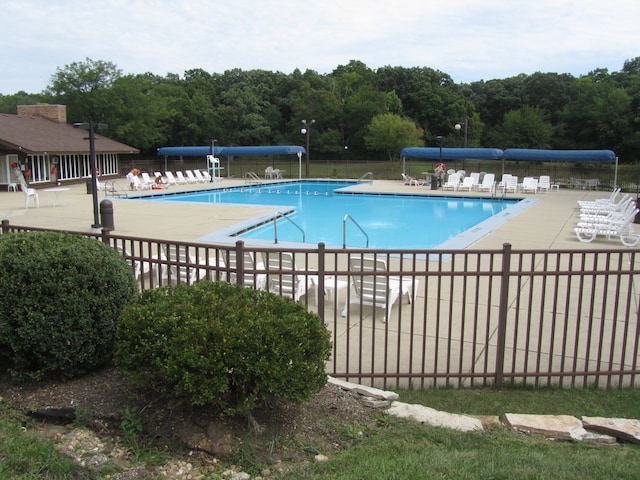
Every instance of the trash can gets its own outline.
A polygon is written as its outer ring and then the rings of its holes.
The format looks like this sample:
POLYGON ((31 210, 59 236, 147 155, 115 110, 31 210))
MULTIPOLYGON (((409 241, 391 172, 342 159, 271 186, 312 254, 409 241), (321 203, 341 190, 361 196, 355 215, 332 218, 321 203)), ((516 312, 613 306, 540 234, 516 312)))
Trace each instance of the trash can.
POLYGON ((93 182, 91 178, 87 179, 86 180, 86 193, 89 194, 93 194, 93 182))
POLYGON ((439 176, 435 175, 432 175, 431 178, 431 190, 438 190, 439 176))

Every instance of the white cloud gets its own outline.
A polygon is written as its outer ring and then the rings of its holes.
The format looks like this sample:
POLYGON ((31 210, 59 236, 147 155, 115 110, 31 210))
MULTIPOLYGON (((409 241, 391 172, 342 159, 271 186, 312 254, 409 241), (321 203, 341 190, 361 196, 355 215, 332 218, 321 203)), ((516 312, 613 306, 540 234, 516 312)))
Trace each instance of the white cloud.
POLYGON ((431 67, 443 71, 460 83, 541 71, 583 75, 596 68, 620 70, 625 59, 638 57, 640 11, 632 0, 523 0, 411 0, 396 6, 381 0, 273 0, 266 2, 251 0, 106 0, 92 3, 75 0, 4 0, 0 6, 4 32, 0 40, 0 92, 8 94, 21 90, 34 93, 44 89, 57 68, 88 58, 113 62, 126 73, 183 74, 186 70, 197 68, 219 73, 232 68, 250 69, 257 68, 288 73, 296 68, 326 73, 352 59, 359 60, 374 69, 386 65, 431 67))

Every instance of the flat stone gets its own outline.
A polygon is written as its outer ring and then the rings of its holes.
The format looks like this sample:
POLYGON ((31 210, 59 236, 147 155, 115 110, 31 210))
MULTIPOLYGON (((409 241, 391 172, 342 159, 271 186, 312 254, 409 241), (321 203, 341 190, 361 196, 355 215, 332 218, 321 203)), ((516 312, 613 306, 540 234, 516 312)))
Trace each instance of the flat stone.
POLYGON ((588 430, 614 436, 628 442, 640 444, 640 421, 633 419, 615 418, 593 417, 582 417, 583 426, 588 430))
POLYGON ((341 380, 328 376, 328 383, 335 385, 345 390, 351 391, 366 396, 383 400, 393 401, 398 399, 399 395, 395 392, 385 391, 377 388, 365 386, 341 380))
POLYGON ((536 433, 542 435, 547 438, 557 439, 570 441, 575 440, 583 440, 588 436, 588 432, 584 428, 580 419, 567 415, 541 415, 517 414, 507 413, 505 417, 506 422, 511 428, 529 433, 536 433))
POLYGON ((402 418, 407 418, 415 420, 428 425, 447 428, 465 432, 479 431, 483 430, 482 422, 478 419, 463 415, 447 413, 423 406, 394 401, 388 411, 389 414, 402 418))

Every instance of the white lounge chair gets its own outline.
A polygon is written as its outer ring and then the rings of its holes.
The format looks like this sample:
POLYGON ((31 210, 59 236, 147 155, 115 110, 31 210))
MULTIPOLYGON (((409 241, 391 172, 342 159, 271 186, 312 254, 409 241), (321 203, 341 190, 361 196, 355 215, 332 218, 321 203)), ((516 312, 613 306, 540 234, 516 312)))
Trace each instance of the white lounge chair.
POLYGON ((636 208, 636 203, 631 197, 627 196, 627 198, 618 209, 602 210, 595 213, 581 213, 580 216, 579 224, 590 223, 604 223, 618 221, 627 217, 632 210, 636 208))
POLYGON ((609 205, 619 201, 618 197, 621 192, 621 188, 615 188, 612 192, 608 198, 602 198, 594 200, 583 200, 577 202, 580 207, 593 206, 609 205))
POLYGON ((635 247, 640 242, 640 235, 634 233, 633 221, 639 210, 632 205, 628 210, 626 210, 623 216, 607 216, 605 220, 597 223, 587 222, 579 222, 577 227, 574 230, 578 239, 582 242, 591 242, 599 235, 605 236, 610 239, 612 237, 618 237, 624 246, 635 247))
POLYGON ((35 208, 39 208, 39 199, 37 191, 33 188, 29 188, 25 183, 21 183, 21 190, 23 191, 25 200, 25 209, 29 209, 29 200, 33 200, 35 208))
POLYGON ((406 175, 408 174, 402 173, 403 183, 403 185, 409 185, 409 186, 413 185, 417 186, 420 185, 424 185, 423 181, 413 177, 406 175))
POLYGON ((582 217, 606 215, 613 212, 621 212, 625 210, 633 200, 629 194, 626 194, 619 198, 619 202, 594 204, 590 206, 582 206, 580 216, 582 217))
POLYGON ((141 175, 142 182, 152 185, 154 182, 154 180, 152 180, 147 172, 142 172, 141 175))
POLYGON ((296 268, 293 254, 290 252, 263 252, 262 256, 265 269, 273 271, 268 273, 266 281, 266 289, 271 292, 287 298, 291 298, 297 301, 304 295, 306 295, 309 289, 317 284, 317 275, 312 274, 306 275, 296 273, 296 268))
POLYGON ((195 177, 194 173, 190 170, 185 170, 186 178, 189 183, 197 183, 199 182, 197 178, 195 177))
POLYGON ((495 192, 495 174, 491 173, 486 173, 483 178, 481 183, 478 187, 479 192, 480 191, 487 191, 491 193, 495 192))
POLYGON ((398 277, 386 275, 388 271, 386 263, 383 259, 366 256, 353 255, 349 259, 349 268, 351 280, 351 295, 347 297, 342 313, 343 318, 347 316, 350 305, 359 305, 385 309, 384 323, 390 318, 392 307, 401 295, 406 295, 409 302, 413 302, 414 296, 414 289, 417 290, 419 282, 410 278, 402 279, 398 277))
POLYGON ((470 174, 470 178, 472 178, 473 182, 473 189, 477 189, 481 182, 480 179, 480 173, 478 172, 473 172, 470 174))
POLYGON ((204 183, 207 181, 203 176, 201 172, 201 171, 196 169, 196 170, 193 171, 193 173, 198 182, 203 183, 204 183))
POLYGON ((462 183, 459 188, 463 190, 466 189, 469 191, 473 190, 475 186, 474 179, 470 176, 468 176, 463 179, 462 183))
POLYGON ((137 174, 136 176, 132 173, 127 174, 127 179, 129 182, 131 190, 147 190, 151 189, 152 183, 145 182, 141 181, 137 174))
POLYGON ((178 184, 185 184, 189 183, 187 179, 186 179, 181 171, 176 171, 176 176, 178 184))
POLYGON ((525 177, 523 180, 521 188, 522 192, 527 193, 537 193, 538 189, 538 179, 531 177, 525 177))
POLYGON ((460 184, 460 178, 458 174, 457 173, 453 173, 448 176, 447 180, 442 186, 443 190, 451 189, 452 190, 457 190, 460 184))
MULTIPOLYGON (((262 274, 244 273, 243 278, 243 286, 263 290, 265 289, 266 281, 266 275, 262 274)), ((244 255, 244 262, 243 266, 245 270, 261 270, 265 268, 262 262, 256 263, 253 253, 245 250, 244 255)), ((235 250, 230 250, 223 253, 221 260, 223 265, 231 270, 237 270, 237 258, 235 250)), ((233 284, 237 283, 237 274, 234 272, 229 272, 228 281, 233 284)))
POLYGON ((212 178, 208 171, 203 170, 201 173, 205 182, 212 182, 212 178))
POLYGON ((499 183, 498 181, 497 187, 498 189, 502 189, 504 191, 506 187, 509 180, 511 179, 512 175, 513 174, 503 174, 502 178, 501 179, 499 183))
POLYGON ((190 251, 187 245, 163 244, 161 257, 164 262, 161 269, 161 275, 169 282, 191 284, 206 277, 207 270, 203 267, 216 264, 212 259, 197 259, 190 251))
POLYGON ((517 193, 518 187, 518 176, 511 175, 508 179, 507 177, 506 183, 503 188, 505 193, 509 191, 510 190, 514 192, 512 193, 517 193))
POLYGON ((541 193, 544 190, 546 194, 550 191, 551 187, 551 181, 550 176, 546 175, 540 175, 538 185, 538 189, 541 193))
POLYGON ((168 171, 166 173, 165 171, 165 176, 169 185, 177 185, 178 182, 177 181, 172 172, 168 171))

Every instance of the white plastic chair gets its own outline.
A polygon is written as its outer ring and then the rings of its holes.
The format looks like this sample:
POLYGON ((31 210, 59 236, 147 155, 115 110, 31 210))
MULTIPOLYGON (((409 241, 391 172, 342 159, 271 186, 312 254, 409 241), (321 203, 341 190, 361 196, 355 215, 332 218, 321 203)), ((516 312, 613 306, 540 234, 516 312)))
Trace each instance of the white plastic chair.
POLYGON ((39 198, 36 190, 32 188, 28 188, 25 184, 21 184, 21 190, 23 191, 25 198, 25 209, 29 209, 29 203, 30 199, 33 199, 35 208, 39 208, 39 198))
POLYGON ((268 274, 266 282, 266 289, 271 292, 287 298, 292 298, 297 302, 302 296, 307 294, 309 288, 314 287, 317 283, 317 275, 311 275, 297 274, 293 254, 290 252, 280 252, 276 253, 262 252, 263 263, 266 270, 273 270, 274 272, 268 274))
POLYGON ((270 179, 274 178, 274 170, 272 166, 268 166, 265 170, 265 179, 270 179))
POLYGON ((343 318, 347 316, 349 304, 353 304, 385 309, 384 323, 390 317, 392 307, 401 295, 406 295, 410 304, 414 300, 414 288, 417 290, 420 281, 409 278, 402 279, 398 277, 386 275, 388 271, 386 263, 383 259, 366 256, 350 256, 349 261, 349 269, 352 283, 351 296, 346 300, 342 313, 343 318))

